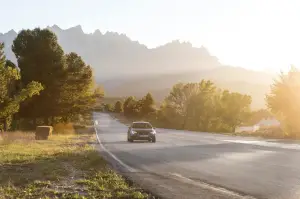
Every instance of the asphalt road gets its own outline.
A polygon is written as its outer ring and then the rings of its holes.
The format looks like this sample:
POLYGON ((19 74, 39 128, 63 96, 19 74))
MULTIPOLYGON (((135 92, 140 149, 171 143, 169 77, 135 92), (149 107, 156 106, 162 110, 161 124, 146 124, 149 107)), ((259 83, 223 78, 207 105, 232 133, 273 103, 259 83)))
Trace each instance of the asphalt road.
POLYGON ((133 179, 144 188, 148 189, 165 198, 252 198, 289 199, 300 199, 300 144, 288 142, 285 143, 274 140, 266 140, 255 138, 250 138, 236 137, 216 134, 202 133, 164 129, 157 129, 157 143, 142 142, 128 143, 126 140, 127 127, 106 114, 100 113, 94 113, 94 118, 99 123, 96 127, 98 137, 101 143, 98 148, 109 157, 111 162, 121 169, 125 174, 133 179))

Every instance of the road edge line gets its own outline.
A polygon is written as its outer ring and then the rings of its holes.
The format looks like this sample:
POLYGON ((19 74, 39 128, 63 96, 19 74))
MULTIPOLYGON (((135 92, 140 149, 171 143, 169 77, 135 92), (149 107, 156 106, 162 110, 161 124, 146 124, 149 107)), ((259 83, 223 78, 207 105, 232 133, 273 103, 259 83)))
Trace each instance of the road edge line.
POLYGON ((183 182, 184 183, 192 184, 196 186, 202 187, 203 189, 207 189, 212 190, 216 192, 223 193, 228 195, 245 199, 256 199, 255 197, 237 192, 220 186, 218 186, 204 182, 200 181, 196 181, 181 175, 182 174, 174 173, 169 173, 169 174, 178 178, 177 180, 179 180, 183 182))
POLYGON ((94 124, 94 128, 98 142, 103 151, 104 151, 108 154, 123 167, 129 171, 130 172, 136 172, 136 169, 133 168, 126 164, 117 157, 111 152, 107 149, 105 148, 100 139, 98 135, 98 132, 96 127, 94 124))

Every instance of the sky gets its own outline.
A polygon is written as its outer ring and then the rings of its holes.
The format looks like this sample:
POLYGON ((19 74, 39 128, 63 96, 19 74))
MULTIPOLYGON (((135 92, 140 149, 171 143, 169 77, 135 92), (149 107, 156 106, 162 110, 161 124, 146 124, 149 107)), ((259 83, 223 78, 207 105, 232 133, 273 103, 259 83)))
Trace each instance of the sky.
POLYGON ((63 29, 78 25, 82 26, 84 32, 91 33, 98 29, 102 32, 111 31, 124 33, 133 40, 137 40, 151 48, 164 44, 173 40, 189 41, 196 47, 204 46, 224 64, 243 67, 255 70, 271 71, 286 70, 291 65, 300 66, 300 11, 300 0, 294 0, 25 0, 0 0, 2 18, 0 28, 0 32, 4 33, 12 29, 18 31, 25 28, 45 27, 56 24, 63 29))

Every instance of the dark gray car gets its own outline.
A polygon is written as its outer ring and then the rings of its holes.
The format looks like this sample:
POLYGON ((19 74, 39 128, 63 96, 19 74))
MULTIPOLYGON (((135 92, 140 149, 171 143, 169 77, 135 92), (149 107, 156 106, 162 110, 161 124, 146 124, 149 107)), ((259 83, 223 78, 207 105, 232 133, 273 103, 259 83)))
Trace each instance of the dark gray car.
POLYGON ((135 140, 146 140, 150 142, 156 142, 156 132, 152 125, 148 122, 134 122, 128 127, 127 138, 128 142, 132 142, 135 140))

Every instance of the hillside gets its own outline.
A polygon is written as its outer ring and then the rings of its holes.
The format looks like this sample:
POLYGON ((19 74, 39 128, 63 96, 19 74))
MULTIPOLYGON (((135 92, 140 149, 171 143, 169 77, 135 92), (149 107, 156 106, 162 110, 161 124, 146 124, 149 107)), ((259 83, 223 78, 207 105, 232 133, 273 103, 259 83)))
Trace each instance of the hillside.
MULTIPOLYGON (((173 85, 178 82, 199 82, 202 78, 214 80, 221 87, 253 95, 255 107, 260 106, 264 104, 264 95, 268 90, 269 86, 272 81, 272 76, 266 73, 247 70, 243 68, 222 65, 214 55, 213 57, 205 47, 195 48, 191 43, 185 42, 173 41, 164 45, 151 49, 140 43, 132 40, 124 34, 109 32, 103 33, 98 30, 91 34, 85 34, 80 26, 78 26, 63 30, 56 25, 47 28, 56 33, 59 42, 62 46, 65 52, 75 52, 82 56, 87 63, 94 67, 96 81, 104 85, 107 95, 112 96, 134 95, 141 96, 148 91, 152 91, 158 100, 162 100, 173 85)), ((4 34, 0 34, 0 40, 6 44, 5 51, 8 59, 16 62, 14 55, 11 51, 11 47, 13 40, 17 35, 16 31, 12 30, 4 34)))
POLYGON ((253 109, 263 108, 265 105, 265 94, 269 92, 270 84, 272 80, 271 76, 261 74, 261 76, 255 74, 257 72, 248 71, 244 69, 240 68, 233 69, 232 75, 226 73, 226 71, 224 67, 211 70, 204 70, 200 72, 179 73, 155 75, 146 75, 133 78, 129 77, 117 78, 102 82, 106 92, 106 96, 121 96, 123 97, 131 95, 138 97, 144 96, 147 92, 151 92, 157 101, 162 101, 167 96, 173 85, 179 82, 200 82, 201 79, 209 79, 214 81, 218 87, 245 94, 251 95, 253 100, 252 105, 253 109), (243 73, 248 73, 248 75, 244 77, 243 73), (239 69, 241 74, 238 73, 239 69))
MULTIPOLYGON (((85 34, 80 26, 74 27, 64 30, 55 25, 48 28, 57 34, 59 42, 62 46, 65 52, 75 52, 82 56, 86 62, 94 67, 97 80, 109 79, 115 76, 127 74, 142 74, 149 73, 158 74, 162 72, 167 72, 196 70, 221 66, 217 58, 210 55, 206 48, 203 47, 199 48, 192 47, 191 43, 182 43, 175 41, 153 49, 149 49, 144 45, 132 40, 125 35, 112 32, 107 32, 104 34, 97 30, 92 34, 85 34)), ((14 61, 16 60, 10 50, 10 47, 14 38, 16 37, 17 33, 13 30, 0 36, 0 41, 5 41, 7 57, 14 61)))

